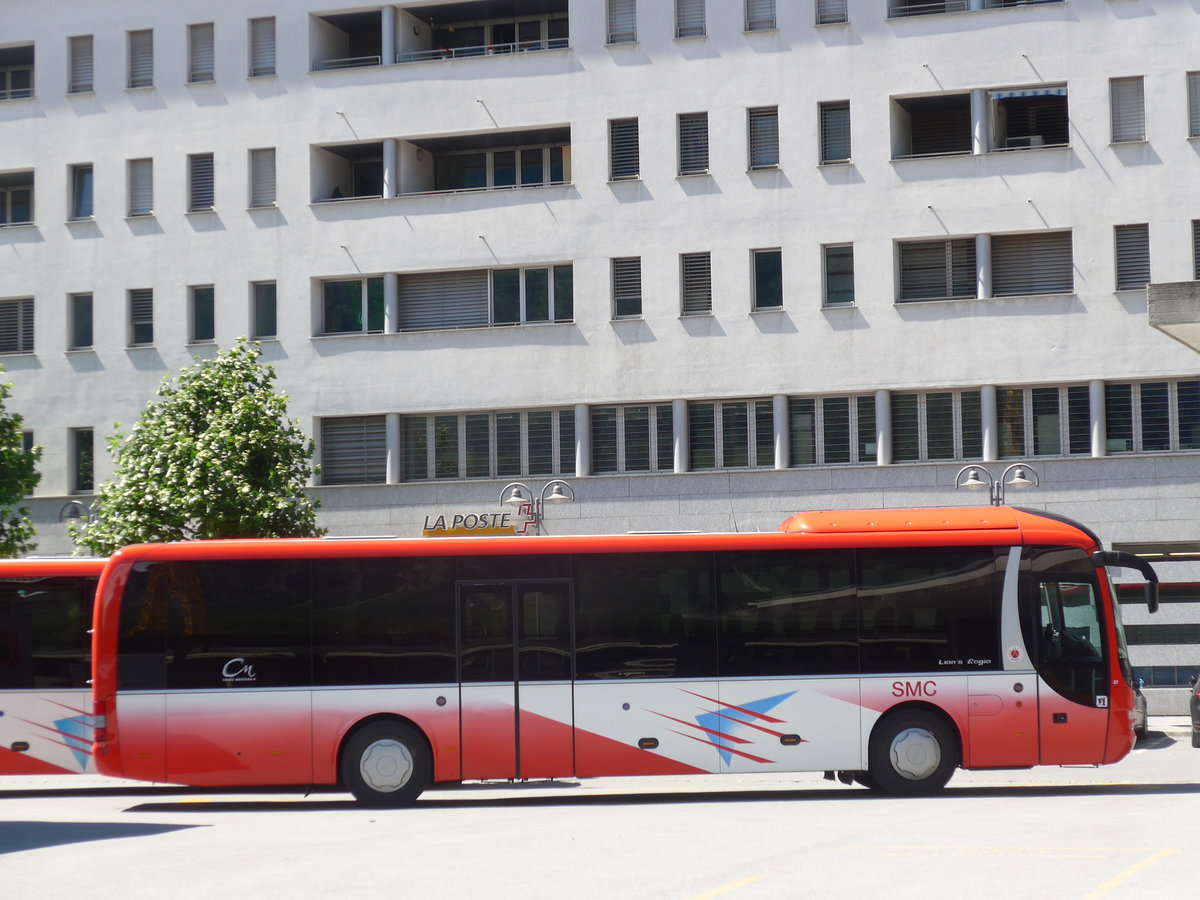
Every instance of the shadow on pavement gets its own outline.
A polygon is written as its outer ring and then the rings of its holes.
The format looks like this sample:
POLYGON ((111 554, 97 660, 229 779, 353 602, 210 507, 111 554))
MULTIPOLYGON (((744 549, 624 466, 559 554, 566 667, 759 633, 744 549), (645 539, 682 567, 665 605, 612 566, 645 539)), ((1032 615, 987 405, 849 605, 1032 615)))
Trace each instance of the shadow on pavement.
POLYGON ((14 822, 0 822, 0 854, 99 840, 121 838, 150 836, 183 829, 210 826, 119 823, 18 821, 14 822))

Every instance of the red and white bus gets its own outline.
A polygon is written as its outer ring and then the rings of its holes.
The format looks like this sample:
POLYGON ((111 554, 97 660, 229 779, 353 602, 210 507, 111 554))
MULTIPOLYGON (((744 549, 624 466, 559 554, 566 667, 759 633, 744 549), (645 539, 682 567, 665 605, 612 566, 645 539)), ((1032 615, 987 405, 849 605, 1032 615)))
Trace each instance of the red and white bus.
POLYGON ((1045 513, 989 507, 801 513, 772 533, 329 540, 245 540, 133 546, 112 556, 99 588, 94 638, 95 760, 101 774, 199 786, 340 784, 369 806, 405 805, 433 782, 688 773, 826 771, 896 795, 940 790, 955 770, 1117 762, 1133 747, 1131 674, 1107 565, 1134 565, 1155 583, 1153 570, 1135 557, 1103 551, 1096 536, 1076 523, 1045 513))
POLYGON ((0 775, 29 775, 95 772, 91 761, 92 729, 90 679, 91 669, 91 629, 95 591, 105 560, 80 558, 0 559, 0 775))

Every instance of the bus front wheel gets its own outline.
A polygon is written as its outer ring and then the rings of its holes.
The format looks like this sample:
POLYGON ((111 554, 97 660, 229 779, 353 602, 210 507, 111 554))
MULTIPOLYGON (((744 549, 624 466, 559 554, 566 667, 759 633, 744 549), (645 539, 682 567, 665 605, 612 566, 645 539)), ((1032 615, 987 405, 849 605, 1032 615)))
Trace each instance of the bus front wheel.
POLYGON ((933 793, 944 787, 959 764, 960 752, 957 737, 950 725, 938 715, 925 710, 914 709, 897 711, 884 717, 876 726, 871 737, 868 750, 869 774, 880 790, 890 795, 911 796, 933 793))
POLYGON ((362 805, 373 807, 398 807, 410 804, 423 792, 431 780, 432 764, 427 743, 417 730, 401 722, 378 722, 367 725, 353 734, 344 747, 341 760, 342 783, 362 805))

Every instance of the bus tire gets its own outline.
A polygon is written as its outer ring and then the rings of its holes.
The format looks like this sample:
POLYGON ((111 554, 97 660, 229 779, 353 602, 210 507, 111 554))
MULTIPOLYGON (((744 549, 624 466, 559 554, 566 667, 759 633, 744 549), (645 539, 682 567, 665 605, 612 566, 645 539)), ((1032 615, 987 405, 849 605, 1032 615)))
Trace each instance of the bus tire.
POLYGON ((868 751, 869 774, 883 793, 896 796, 915 796, 934 793, 943 788, 959 764, 961 755, 958 738, 952 726, 939 715, 923 709, 907 709, 888 714, 875 726, 870 739, 868 751))
POLYGON ((427 788, 432 776, 431 755, 425 738, 418 730, 402 722, 387 721, 371 723, 353 733, 343 748, 340 767, 343 785, 361 805, 377 808, 399 807, 411 804, 427 788))
POLYGON ((880 791, 880 785, 869 771, 860 770, 854 773, 854 781, 859 784, 873 791, 880 791))

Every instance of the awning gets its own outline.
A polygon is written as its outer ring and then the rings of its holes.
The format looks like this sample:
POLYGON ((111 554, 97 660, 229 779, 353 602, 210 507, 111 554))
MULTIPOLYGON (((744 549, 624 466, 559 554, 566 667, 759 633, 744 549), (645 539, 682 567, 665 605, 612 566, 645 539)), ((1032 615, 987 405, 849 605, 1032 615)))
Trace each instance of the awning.
POLYGON ((996 100, 1015 98, 1026 98, 1048 96, 1057 96, 1064 97, 1068 95, 1066 86, 1051 87, 1034 88, 1011 90, 999 90, 990 92, 991 99, 996 100))

